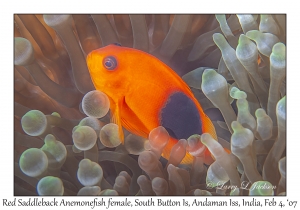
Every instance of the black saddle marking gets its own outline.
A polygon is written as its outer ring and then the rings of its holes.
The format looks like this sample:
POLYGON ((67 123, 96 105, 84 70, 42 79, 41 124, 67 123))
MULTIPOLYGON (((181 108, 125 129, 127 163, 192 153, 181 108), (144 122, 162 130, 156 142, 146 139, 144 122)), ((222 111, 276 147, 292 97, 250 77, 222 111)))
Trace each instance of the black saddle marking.
POLYGON ((163 127, 168 131, 170 136, 176 139, 186 139, 194 134, 202 134, 202 124, 199 112, 194 102, 187 96, 181 92, 176 92, 170 96, 165 105, 161 110, 160 115, 160 122, 163 127))

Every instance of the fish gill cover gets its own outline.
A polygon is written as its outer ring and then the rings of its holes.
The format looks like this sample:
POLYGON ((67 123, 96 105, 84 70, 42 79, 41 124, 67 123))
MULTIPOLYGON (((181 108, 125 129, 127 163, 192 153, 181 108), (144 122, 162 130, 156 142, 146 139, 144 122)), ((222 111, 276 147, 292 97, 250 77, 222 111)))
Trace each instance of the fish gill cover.
MULTIPOLYGON (((163 14, 129 15, 125 14, 113 15, 53 15, 15 14, 14 19, 15 54, 14 79, 14 195, 232 195, 285 195, 286 189, 286 15, 280 14, 200 15, 175 15, 163 14), (117 42, 116 46, 134 48, 150 54, 169 66, 183 79, 190 88, 203 110, 210 119, 217 134, 217 139, 211 136, 211 132, 196 133, 184 139, 175 139, 171 129, 160 126, 153 128, 146 136, 134 135, 137 128, 125 130, 126 125, 131 124, 122 118, 122 110, 116 115, 112 98, 100 90, 96 90, 90 76, 85 57, 92 51, 117 42), (174 144, 168 155, 164 154, 165 148, 172 140, 174 144), (187 154, 192 158, 191 164, 181 164, 187 154), (244 182, 248 183, 248 188, 240 187, 244 182), (266 188, 254 186, 271 186, 266 188)), ((167 123, 175 127, 183 123, 176 124, 169 115, 174 114, 174 119, 183 119, 185 124, 191 123, 184 113, 173 113, 177 110, 176 101, 164 107, 172 107, 165 112, 167 123)), ((110 59, 100 63, 113 70, 116 60, 110 59)), ((140 92, 140 98, 147 97, 144 92, 140 92)), ((149 105, 156 99, 143 102, 149 105)), ((188 114, 194 113, 192 108, 188 114)))

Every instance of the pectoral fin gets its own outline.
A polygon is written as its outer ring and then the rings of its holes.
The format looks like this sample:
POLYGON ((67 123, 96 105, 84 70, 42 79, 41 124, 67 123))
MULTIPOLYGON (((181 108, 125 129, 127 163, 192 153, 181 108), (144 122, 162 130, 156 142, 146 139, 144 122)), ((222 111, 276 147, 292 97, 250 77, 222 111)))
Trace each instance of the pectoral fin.
POLYGON ((125 102, 123 105, 124 109, 126 106, 126 113, 125 113, 127 117, 122 118, 122 123, 127 130, 136 135, 141 136, 145 138, 148 138, 149 131, 134 112, 129 108, 125 102), (129 119, 129 121, 127 120, 125 119, 129 119))

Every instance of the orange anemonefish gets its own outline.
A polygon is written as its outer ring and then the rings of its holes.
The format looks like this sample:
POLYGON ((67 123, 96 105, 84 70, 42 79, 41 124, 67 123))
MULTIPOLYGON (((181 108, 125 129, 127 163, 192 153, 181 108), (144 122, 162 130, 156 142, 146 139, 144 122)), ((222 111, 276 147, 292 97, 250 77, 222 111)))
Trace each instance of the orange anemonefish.
MULTIPOLYGON (((139 50, 115 45, 110 45, 93 51, 87 57, 87 64, 95 88, 105 93, 108 97, 110 101, 110 108, 112 112, 112 122, 116 123, 119 127, 119 132, 122 143, 124 140, 122 126, 134 134, 147 138, 151 130, 161 125, 169 132, 170 139, 163 152, 162 156, 168 159, 170 154, 171 148, 177 143, 178 139, 186 139, 194 134, 210 133, 214 139, 218 139, 213 125, 210 119, 206 116, 198 102, 185 82, 167 65, 155 57, 149 54, 139 50)), ((193 158, 188 152, 181 163, 188 164, 192 162, 193 158)))

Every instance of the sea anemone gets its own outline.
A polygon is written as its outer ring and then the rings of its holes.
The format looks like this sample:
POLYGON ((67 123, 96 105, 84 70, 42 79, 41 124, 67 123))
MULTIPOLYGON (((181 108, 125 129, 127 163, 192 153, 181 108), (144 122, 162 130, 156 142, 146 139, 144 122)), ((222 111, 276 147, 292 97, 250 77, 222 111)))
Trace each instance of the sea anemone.
POLYGON ((14 65, 14 195, 228 195, 280 195, 286 193, 286 16, 282 14, 271 15, 267 14, 261 15, 242 14, 238 15, 171 15, 165 14, 129 15, 125 14, 113 15, 46 15, 20 14, 14 16, 14 65), (118 134, 118 126, 110 121, 109 102, 105 94, 95 89, 91 80, 85 59, 89 52, 112 43, 134 48, 150 53, 171 67, 189 86, 204 110, 214 124, 219 139, 215 139, 207 133, 193 135, 187 139, 180 139, 172 149, 168 161, 162 157, 162 152, 169 139, 168 131, 162 126, 153 129, 146 140, 124 130, 125 139, 123 145, 118 134), (186 153, 193 155, 193 163, 189 165, 181 163, 186 153), (204 155, 207 147, 212 156, 204 155), (249 183, 248 188, 243 188, 243 183, 249 183))

